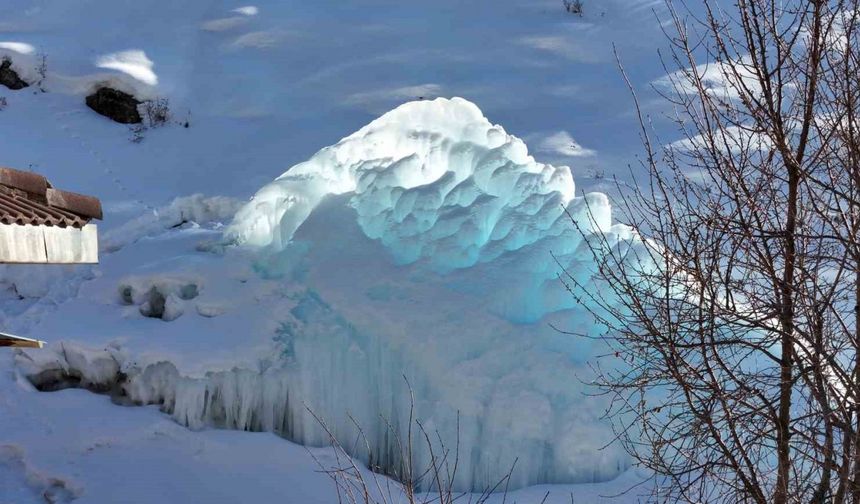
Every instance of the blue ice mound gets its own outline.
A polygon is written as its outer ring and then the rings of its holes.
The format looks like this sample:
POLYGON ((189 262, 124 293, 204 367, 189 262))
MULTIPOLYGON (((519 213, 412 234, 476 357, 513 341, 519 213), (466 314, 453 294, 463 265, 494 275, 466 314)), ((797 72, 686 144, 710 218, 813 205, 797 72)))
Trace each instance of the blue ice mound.
MULTIPOLYGON (((574 200, 575 186, 569 167, 536 163, 522 140, 507 134, 501 126, 491 124, 474 104, 460 98, 405 103, 337 143, 318 152, 309 160, 294 166, 260 191, 237 215, 227 234, 246 244, 284 249, 296 230, 325 196, 352 193, 351 205, 356 209, 360 226, 368 237, 381 240, 400 264, 428 259, 440 270, 463 268, 494 260, 506 252, 520 249, 550 237, 573 236, 572 227, 562 208, 574 200)), ((607 199, 593 194, 590 209, 592 220, 588 228, 608 228, 610 216, 607 199)))
MULTIPOLYGON (((602 400, 585 394, 590 376, 589 359, 605 350, 600 342, 558 333, 550 324, 586 334, 595 332, 594 320, 557 279, 563 268, 585 286, 595 282, 593 256, 584 241, 597 232, 612 242, 632 238, 627 228, 612 224, 608 197, 595 193, 576 198, 571 169, 536 162, 523 142, 487 120, 476 105, 459 98, 434 100, 406 103, 289 170, 262 189, 237 214, 225 234, 232 241, 259 250, 264 270, 281 274, 298 303, 285 316, 278 337, 285 349, 279 364, 281 385, 266 387, 272 394, 234 394, 229 411, 249 411, 234 426, 277 430, 302 443, 324 444, 329 440, 305 406, 324 418, 343 446, 353 446, 359 424, 373 453, 353 453, 395 472, 399 464, 392 426, 403 439, 411 404, 402 378, 406 375, 416 398, 415 415, 450 445, 459 437, 460 462, 455 484, 459 490, 480 490, 497 482, 517 462, 510 487, 547 483, 600 481, 613 478, 629 466, 620 448, 610 445, 614 434, 602 417, 602 400)), ((191 395, 186 418, 203 418, 208 398, 222 398, 224 393, 209 389, 191 395)), ((416 446, 415 458, 426 463, 430 453, 416 446)))

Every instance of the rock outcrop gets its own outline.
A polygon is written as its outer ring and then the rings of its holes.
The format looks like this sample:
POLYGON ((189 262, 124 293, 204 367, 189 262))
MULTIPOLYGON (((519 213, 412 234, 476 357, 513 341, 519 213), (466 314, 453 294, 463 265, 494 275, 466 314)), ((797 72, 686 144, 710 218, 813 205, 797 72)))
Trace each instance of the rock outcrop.
POLYGON ((96 112, 116 122, 124 124, 137 124, 142 122, 142 118, 138 110, 138 106, 141 102, 131 95, 115 89, 107 87, 101 87, 92 94, 86 97, 86 102, 87 106, 96 112))
POLYGON ((0 84, 12 90, 19 90, 28 87, 29 83, 20 78, 17 72, 12 67, 11 59, 5 58, 0 63, 0 84))

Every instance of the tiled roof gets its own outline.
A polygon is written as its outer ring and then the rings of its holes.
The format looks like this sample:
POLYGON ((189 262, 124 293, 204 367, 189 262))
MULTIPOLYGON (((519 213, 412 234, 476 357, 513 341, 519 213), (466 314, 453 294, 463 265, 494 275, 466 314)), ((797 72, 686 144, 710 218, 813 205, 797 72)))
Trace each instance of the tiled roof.
POLYGON ((0 333, 0 347, 36 348, 42 348, 45 342, 38 340, 22 337, 4 333, 0 333))
POLYGON ((0 167, 0 224, 38 225, 81 228, 94 218, 99 219, 103 217, 100 201, 94 197, 56 189, 42 176, 34 173, 0 167))

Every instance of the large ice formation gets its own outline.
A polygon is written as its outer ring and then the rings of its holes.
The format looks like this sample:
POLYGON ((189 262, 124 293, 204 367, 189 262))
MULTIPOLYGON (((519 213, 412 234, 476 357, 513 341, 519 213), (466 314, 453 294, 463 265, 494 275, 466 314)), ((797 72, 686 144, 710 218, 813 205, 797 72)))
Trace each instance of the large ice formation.
MULTIPOLYGON (((439 100, 407 103, 388 113, 333 146, 322 149, 309 160, 294 166, 264 188, 238 213, 229 233, 245 244, 283 249, 301 224, 325 196, 351 193, 350 205, 357 211, 359 225, 368 237, 381 240, 400 264, 426 259, 442 271, 494 260, 503 254, 552 237, 568 237, 574 232, 562 209, 573 201, 575 186, 569 167, 538 163, 528 153, 525 143, 489 122, 474 104, 459 98, 439 100)), ((593 228, 608 229, 610 217, 607 199, 595 193, 590 198, 593 228)), ((566 239, 553 242, 564 248, 563 243, 576 243, 566 239)))
MULTIPOLYGON (((593 340, 558 333, 551 325, 584 333, 594 331, 592 319, 556 278, 562 267, 587 285, 593 273, 592 254, 583 244, 589 233, 601 233, 613 240, 630 237, 623 227, 611 226, 608 198, 597 193, 576 198, 570 169, 535 162, 522 141, 489 122, 473 103, 456 98, 406 103, 289 170, 257 193, 238 213, 225 234, 231 241, 260 249, 256 266, 262 276, 281 279, 288 304, 278 309, 277 353, 254 370, 234 369, 188 378, 163 363, 123 366, 125 392, 133 401, 160 403, 180 421, 190 426, 217 425, 241 429, 272 430, 304 444, 325 445, 330 440, 314 414, 324 421, 340 443, 360 459, 395 473, 402 463, 399 442, 407 439, 412 389, 415 415, 433 439, 458 452, 457 489, 487 489, 505 475, 516 461, 510 488, 542 483, 603 481, 612 478, 628 467, 626 457, 611 443, 612 431, 601 418, 604 404, 587 394, 588 360, 603 349, 593 340), (367 440, 368 452, 357 439, 359 425, 367 440)), ((426 444, 416 440, 413 456, 420 468, 431 458, 426 444)))
MULTIPOLYGON (((287 249, 299 227, 327 196, 345 195, 365 236, 381 243, 397 264, 421 263, 440 273, 482 265, 494 265, 503 269, 478 283, 490 285, 495 310, 518 322, 534 322, 547 313, 571 307, 572 297, 558 290, 558 261, 567 266, 573 259, 590 257, 590 251, 579 249, 584 234, 603 232, 627 237, 627 229, 612 225, 608 198, 598 192, 575 198, 575 186, 569 167, 537 163, 522 140, 506 133, 501 126, 491 124, 476 105, 460 98, 438 100, 409 102, 387 113, 334 145, 323 149, 307 161, 297 164, 262 189, 238 212, 226 235, 239 243, 275 251, 287 249), (500 283, 507 283, 507 290, 499 291, 500 283)), ((475 291, 477 278, 465 287, 475 291)))

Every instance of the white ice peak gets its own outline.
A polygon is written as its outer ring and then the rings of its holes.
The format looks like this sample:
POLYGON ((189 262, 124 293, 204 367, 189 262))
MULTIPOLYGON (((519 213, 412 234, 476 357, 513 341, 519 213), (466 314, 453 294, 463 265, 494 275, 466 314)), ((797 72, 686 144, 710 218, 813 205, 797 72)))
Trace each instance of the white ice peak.
POLYGON ((569 168, 536 162, 522 140, 506 133, 501 126, 490 123, 475 104, 460 98, 440 98, 430 101, 415 101, 399 106, 334 145, 320 150, 310 160, 297 164, 260 190, 238 214, 226 234, 242 244, 283 250, 295 232, 326 195, 352 193, 351 204, 358 214, 359 225, 368 237, 381 240, 400 263, 409 263, 428 257, 440 269, 460 268, 491 260, 508 251, 517 250, 548 235, 558 235, 571 226, 562 208, 571 202, 576 188, 569 168))

